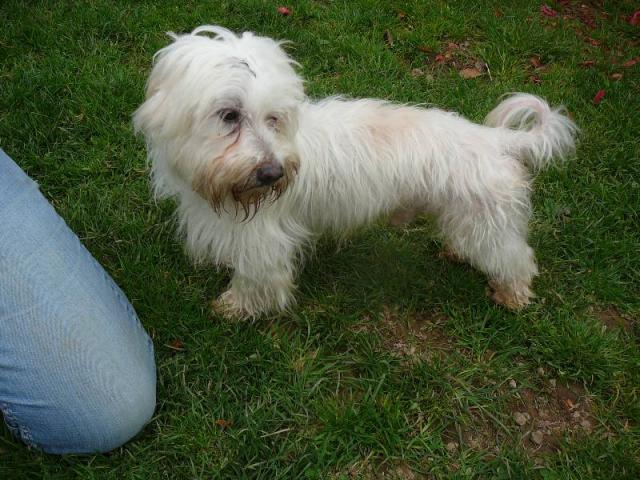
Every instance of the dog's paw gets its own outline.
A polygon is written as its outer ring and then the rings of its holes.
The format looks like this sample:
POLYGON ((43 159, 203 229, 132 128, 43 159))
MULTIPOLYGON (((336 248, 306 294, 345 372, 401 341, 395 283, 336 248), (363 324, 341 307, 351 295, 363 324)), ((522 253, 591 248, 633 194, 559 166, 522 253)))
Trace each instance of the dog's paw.
POLYGON ((229 320, 238 321, 247 320, 253 315, 243 308, 240 302, 237 300, 236 295, 230 288, 211 302, 211 309, 214 314, 220 315, 229 320))
POLYGON ((489 286, 487 290, 487 295, 496 303, 512 311, 518 311, 530 304, 534 294, 527 285, 521 285, 516 288, 502 284, 496 281, 489 281, 489 286))

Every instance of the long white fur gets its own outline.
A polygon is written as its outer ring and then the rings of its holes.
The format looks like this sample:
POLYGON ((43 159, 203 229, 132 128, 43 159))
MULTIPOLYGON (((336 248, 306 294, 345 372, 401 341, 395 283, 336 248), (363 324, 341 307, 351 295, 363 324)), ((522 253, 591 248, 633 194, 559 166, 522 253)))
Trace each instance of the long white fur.
POLYGON ((197 261, 209 261, 235 270, 229 287, 216 304, 226 315, 245 317, 285 308, 293 302, 294 278, 305 248, 321 233, 342 234, 399 210, 429 212, 437 217, 445 241, 451 250, 487 274, 495 290, 493 299, 513 308, 527 304, 532 295, 530 284, 537 270, 532 249, 527 244, 531 178, 526 166, 538 169, 549 165, 554 158, 566 158, 574 150, 575 123, 541 99, 521 92, 508 97, 488 115, 484 125, 475 124, 453 113, 368 99, 350 100, 336 97, 315 102, 304 96, 303 83, 294 70, 294 63, 276 41, 246 33, 240 36, 220 27, 202 26, 190 34, 175 36, 175 41, 159 52, 147 88, 147 99, 134 115, 134 125, 146 137, 155 191, 160 196, 177 198, 179 224, 189 253, 197 261), (212 158, 229 148, 230 141, 211 113, 230 98, 240 101, 246 116, 233 155, 225 156, 220 175, 242 163, 258 164, 270 155, 284 163, 296 155, 300 163, 296 178, 276 201, 262 205, 251 219, 243 221, 230 198, 226 207, 218 212, 192 188, 194 179, 212 158), (277 132, 265 122, 276 111, 280 127, 277 132), (214 39, 201 33, 214 33, 214 39))

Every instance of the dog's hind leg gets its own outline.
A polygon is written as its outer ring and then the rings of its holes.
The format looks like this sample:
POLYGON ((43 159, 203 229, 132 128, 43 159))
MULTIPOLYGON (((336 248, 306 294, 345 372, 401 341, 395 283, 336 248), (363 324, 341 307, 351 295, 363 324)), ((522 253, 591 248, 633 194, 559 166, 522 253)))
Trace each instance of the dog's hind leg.
POLYGON ((439 223, 449 251, 456 256, 465 260, 488 276, 491 289, 490 296, 496 302, 514 311, 528 304, 533 296, 531 285, 533 278, 538 272, 533 251, 527 243, 528 222, 530 214, 528 195, 528 186, 524 184, 516 185, 508 195, 484 195, 481 200, 470 201, 457 199, 443 207, 439 216, 439 223))

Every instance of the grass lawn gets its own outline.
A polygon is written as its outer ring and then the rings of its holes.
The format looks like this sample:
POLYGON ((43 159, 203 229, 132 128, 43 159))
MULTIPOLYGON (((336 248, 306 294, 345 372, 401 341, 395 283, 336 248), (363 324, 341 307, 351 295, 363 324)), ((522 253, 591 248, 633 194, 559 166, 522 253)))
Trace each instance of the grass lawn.
POLYGON ((640 479, 640 28, 627 21, 638 5, 631 1, 547 3, 557 16, 542 15, 537 1, 291 1, 292 16, 278 14, 276 1, 46 1, 4 0, 0 5, 0 144, 40 185, 43 192, 128 295, 155 343, 159 378, 157 414, 137 439, 109 455, 60 458, 26 450, 0 426, 0 478, 116 478, 211 478, 404 479, 447 478, 640 479), (531 238, 542 271, 534 284, 539 299, 517 315, 492 304, 485 294, 485 278, 469 267, 438 258, 440 245, 428 218, 396 230, 382 222, 356 234, 338 250, 331 240, 323 240, 299 279, 298 304, 290 314, 249 323, 229 323, 209 313, 209 301, 224 289, 229 274, 191 265, 174 234, 172 202, 157 203, 151 198, 143 143, 132 135, 131 114, 141 102, 153 52, 168 43, 164 31, 184 32, 206 22, 292 40, 291 53, 299 61, 310 97, 340 93, 435 105, 480 121, 505 92, 529 91, 566 106, 583 130, 575 161, 541 173, 536 181, 531 238), (601 88, 606 94, 597 106, 592 99, 601 88))

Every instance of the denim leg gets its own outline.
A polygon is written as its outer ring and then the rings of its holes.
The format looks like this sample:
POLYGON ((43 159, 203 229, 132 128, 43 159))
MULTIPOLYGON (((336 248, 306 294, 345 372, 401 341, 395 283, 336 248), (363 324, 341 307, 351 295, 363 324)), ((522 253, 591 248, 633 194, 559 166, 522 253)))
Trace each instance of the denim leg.
POLYGON ((155 406, 156 375, 152 342, 142 327, 132 307, 120 290, 40 193, 36 185, 0 148, 0 409, 10 430, 28 444, 50 453, 87 453, 108 451, 121 445, 135 435, 152 416, 155 406))

